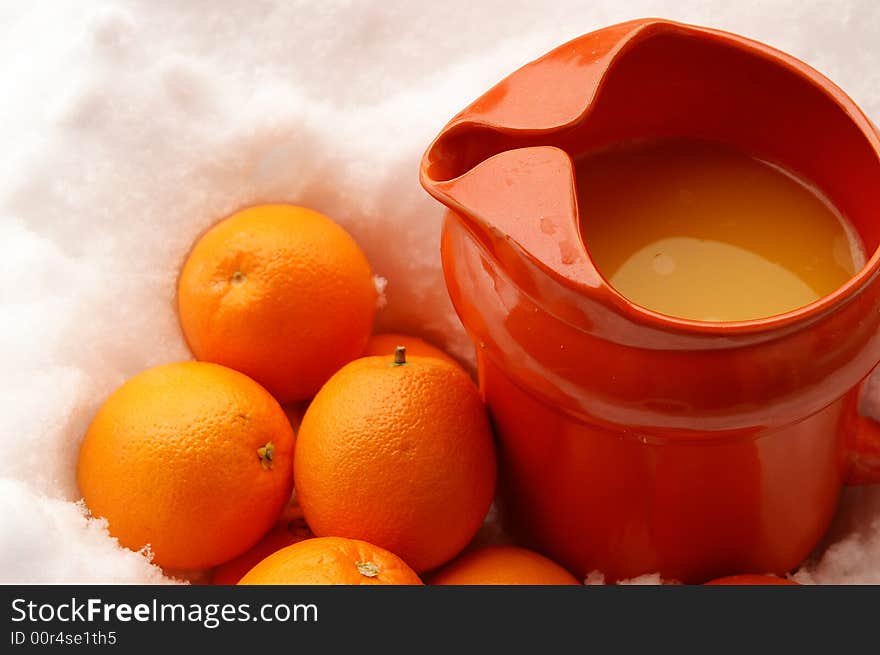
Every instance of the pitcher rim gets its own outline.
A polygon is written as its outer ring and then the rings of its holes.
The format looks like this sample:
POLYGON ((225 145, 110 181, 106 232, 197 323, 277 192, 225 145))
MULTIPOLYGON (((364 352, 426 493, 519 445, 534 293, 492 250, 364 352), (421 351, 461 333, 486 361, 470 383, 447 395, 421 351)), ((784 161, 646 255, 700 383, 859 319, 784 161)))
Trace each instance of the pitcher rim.
MULTIPOLYGON (((880 165, 880 132, 849 95, 825 75, 801 60, 779 49, 751 38, 723 30, 658 18, 643 18, 608 26, 615 29, 632 23, 633 29, 622 36, 614 49, 594 95, 600 95, 608 74, 622 53, 641 40, 657 34, 678 33, 721 42, 743 50, 791 73, 812 86, 834 103, 855 126, 866 140, 880 165)), ((801 307, 782 313, 748 320, 708 322, 667 315, 637 304, 622 294, 597 270, 608 298, 628 319, 663 329, 689 333, 729 336, 777 330, 816 320, 853 300, 880 273, 880 245, 866 259, 865 264, 837 289, 801 307)), ((421 158, 419 174, 421 185, 432 196, 453 211, 468 214, 467 209, 448 197, 444 197, 433 187, 437 184, 451 182, 465 175, 467 171, 446 180, 436 180, 429 173, 429 156, 439 141, 461 126, 489 127, 501 134, 528 136, 557 132, 579 125, 593 109, 594 99, 590 98, 574 119, 558 125, 539 128, 524 128, 499 125, 480 119, 467 119, 465 115, 471 104, 454 116, 433 139, 421 158)), ((535 60, 539 60, 585 36, 581 35, 553 49, 535 60)), ((577 285, 560 277, 559 282, 575 291, 584 291, 577 285)), ((573 165, 571 154, 556 146, 546 144, 540 147, 554 148, 564 153, 573 165)), ((589 249, 581 236, 580 246, 591 261, 589 249)), ((499 154, 518 149, 512 148, 490 156, 486 161, 499 154)), ((497 83, 503 84, 512 73, 497 83)))

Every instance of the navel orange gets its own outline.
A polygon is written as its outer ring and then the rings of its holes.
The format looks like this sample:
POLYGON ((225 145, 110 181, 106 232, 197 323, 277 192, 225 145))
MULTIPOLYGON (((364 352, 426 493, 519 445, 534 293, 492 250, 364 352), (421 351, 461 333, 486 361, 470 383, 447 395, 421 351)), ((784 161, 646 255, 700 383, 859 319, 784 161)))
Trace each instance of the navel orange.
POLYGON ((464 548, 482 523, 492 500, 496 478, 494 446, 485 409, 473 381, 457 366, 433 357, 406 357, 402 348, 397 357, 366 357, 351 362, 335 374, 312 400, 300 428, 295 461, 295 483, 298 501, 313 532, 320 536, 342 536, 365 540, 396 553, 418 572, 429 570, 448 561, 464 548))
POLYGON ((437 585, 575 585, 582 584, 573 575, 556 563, 533 551, 510 545, 499 545, 485 547, 466 553, 444 567, 432 577, 430 584, 437 585))
POLYGON ((136 550, 149 546, 156 564, 173 569, 203 569, 230 560, 252 547, 273 525, 291 494, 294 435, 283 410, 269 393, 246 375, 213 363, 181 362, 158 366, 134 376, 110 395, 89 426, 80 450, 77 471, 78 486, 91 513, 108 521, 110 533, 124 546, 136 550))
POLYGON ((188 344, 198 359, 223 364, 252 376, 283 403, 309 399, 340 366, 361 355, 370 334, 378 296, 367 259, 349 234, 326 216, 306 208, 287 205, 262 205, 239 211, 213 227, 196 243, 182 270, 178 284, 178 304, 181 323, 188 344))
POLYGON ((239 581, 240 585, 422 585, 418 575, 399 557, 384 549, 360 540, 332 537, 324 537, 305 540, 279 550, 260 562, 239 581))
POLYGON ((303 518, 285 518, 278 522, 259 542, 246 552, 214 569, 211 581, 213 585, 236 585, 244 575, 265 558, 277 551, 285 547, 313 537, 303 518))

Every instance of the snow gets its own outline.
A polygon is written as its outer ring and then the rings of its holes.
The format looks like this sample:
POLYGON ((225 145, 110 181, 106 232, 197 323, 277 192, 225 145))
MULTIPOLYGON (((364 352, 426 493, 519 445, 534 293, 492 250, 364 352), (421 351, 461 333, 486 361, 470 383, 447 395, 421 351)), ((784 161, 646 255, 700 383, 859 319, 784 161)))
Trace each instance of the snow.
MULTIPOLYGON (((81 435, 102 399, 127 377, 153 364, 189 357, 174 312, 174 279, 190 244, 212 223, 244 205, 267 201, 300 203, 327 213, 346 227, 363 247, 386 291, 378 327, 419 334, 465 356, 469 347, 446 296, 439 265, 438 239, 442 210, 417 184, 417 163, 424 148, 445 121, 499 78, 568 38, 633 16, 658 15, 738 31, 794 53, 834 78, 877 121, 880 115, 879 6, 871 0, 828 2, 774 2, 561 0, 553 3, 467 0, 441 3, 268 1, 206 2, 48 0, 0 4, 0 138, 5 150, 0 162, 0 442, 0 582, 158 582, 163 576, 146 558, 117 547, 101 522, 88 519, 78 504, 73 468, 81 435)), ((841 526, 825 556, 799 574, 803 582, 880 582, 880 490, 864 489, 849 493, 841 526)))
POLYGON ((81 503, 73 503, 46 497, 32 490, 24 483, 3 478, 0 482, 0 503, 5 527, 0 532, 0 568, 3 584, 17 583, 22 584, 67 582, 142 583, 158 583, 167 581, 160 570, 149 563, 148 554, 143 555, 122 548, 107 534, 106 522, 87 518, 87 513, 81 503))

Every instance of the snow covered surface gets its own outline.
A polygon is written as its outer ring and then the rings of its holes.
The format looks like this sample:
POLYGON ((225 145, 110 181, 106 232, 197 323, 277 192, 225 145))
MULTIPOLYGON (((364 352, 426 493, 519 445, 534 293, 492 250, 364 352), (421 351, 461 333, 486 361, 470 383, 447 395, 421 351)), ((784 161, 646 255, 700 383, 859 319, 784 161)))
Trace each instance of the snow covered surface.
MULTIPOLYGON (((193 240, 211 224, 241 206, 266 201, 290 201, 322 210, 343 224, 363 246, 376 272, 389 281, 379 326, 421 334, 462 355, 468 347, 445 293, 437 254, 441 209, 417 185, 417 161, 432 136, 456 112, 501 77, 565 40, 600 27, 635 17, 655 15, 733 30, 785 49, 825 72, 853 96, 877 123, 880 119, 880 5, 872 0, 744 2, 615 0, 537 2, 472 0, 435 3, 384 1, 98 2, 50 0, 0 5, 0 271, 0 582, 158 582, 167 580, 145 557, 117 547, 101 522, 88 519, 77 501, 74 467, 79 441, 94 411, 110 390, 144 367, 188 356, 173 308, 176 271, 193 240)), ((796 576, 803 582, 880 582, 880 489, 849 490, 826 552, 796 576)))

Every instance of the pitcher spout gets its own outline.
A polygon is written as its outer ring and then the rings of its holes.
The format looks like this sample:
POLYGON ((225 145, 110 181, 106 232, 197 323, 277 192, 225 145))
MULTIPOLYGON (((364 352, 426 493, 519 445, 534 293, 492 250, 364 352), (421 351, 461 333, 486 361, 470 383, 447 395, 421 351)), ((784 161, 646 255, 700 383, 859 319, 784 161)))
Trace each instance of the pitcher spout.
POLYGON ((530 277, 523 272, 536 267, 557 281, 581 292, 588 293, 601 285, 601 278, 592 263, 581 240, 573 164, 569 155, 561 149, 550 146, 535 146, 508 150, 494 155, 458 177, 441 181, 430 180, 425 186, 433 196, 452 210, 456 219, 461 220, 480 243, 515 278, 530 277))
POLYGON ((452 211, 452 220, 461 220, 470 232, 515 279, 554 286, 563 294, 576 294, 585 301, 607 297, 605 283, 590 258, 581 236, 574 167, 566 133, 582 126, 610 65, 636 34, 664 21, 632 21, 578 40, 530 64, 501 82, 453 119, 425 152, 420 171, 421 183, 428 192, 452 211))

